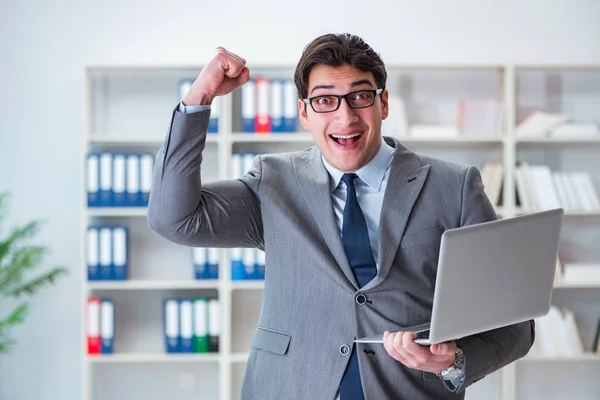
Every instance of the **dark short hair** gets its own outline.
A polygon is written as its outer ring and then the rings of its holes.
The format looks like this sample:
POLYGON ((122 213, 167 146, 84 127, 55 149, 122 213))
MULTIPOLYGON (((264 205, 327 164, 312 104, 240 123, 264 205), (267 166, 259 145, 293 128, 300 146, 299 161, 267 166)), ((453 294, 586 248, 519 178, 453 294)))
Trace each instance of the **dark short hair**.
POLYGON ((316 38, 305 47, 295 70, 294 79, 299 98, 306 98, 308 95, 308 82, 310 73, 313 67, 317 65, 325 65, 333 67, 340 67, 347 64, 352 66, 363 72, 372 72, 378 88, 385 88, 387 73, 383 62, 379 54, 374 51, 363 39, 355 35, 347 33, 337 34, 329 33, 316 38))

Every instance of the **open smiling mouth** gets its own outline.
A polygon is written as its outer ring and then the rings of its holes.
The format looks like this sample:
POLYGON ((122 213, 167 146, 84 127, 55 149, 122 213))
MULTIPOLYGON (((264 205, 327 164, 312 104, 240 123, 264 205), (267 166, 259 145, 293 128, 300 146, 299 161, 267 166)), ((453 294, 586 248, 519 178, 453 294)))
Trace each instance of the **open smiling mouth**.
POLYGON ((353 145, 357 143, 363 135, 359 133, 354 133, 356 134, 344 135, 340 135, 330 134, 329 136, 337 143, 344 146, 349 145, 353 145))

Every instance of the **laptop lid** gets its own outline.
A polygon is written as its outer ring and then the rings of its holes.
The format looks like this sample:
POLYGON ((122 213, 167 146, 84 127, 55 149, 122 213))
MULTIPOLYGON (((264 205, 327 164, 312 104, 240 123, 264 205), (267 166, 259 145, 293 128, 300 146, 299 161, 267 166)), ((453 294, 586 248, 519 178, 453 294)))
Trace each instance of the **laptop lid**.
POLYGON ((447 230, 442 235, 429 338, 429 343, 440 343, 539 317, 548 313, 552 294, 563 213, 563 208, 529 214, 447 230))

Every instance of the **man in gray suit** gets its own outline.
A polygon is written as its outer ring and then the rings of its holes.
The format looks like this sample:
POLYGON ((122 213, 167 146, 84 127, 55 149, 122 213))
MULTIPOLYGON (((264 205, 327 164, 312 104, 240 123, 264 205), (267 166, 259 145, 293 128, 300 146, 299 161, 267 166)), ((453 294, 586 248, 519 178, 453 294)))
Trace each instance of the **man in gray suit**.
POLYGON ((414 343, 415 334, 401 331, 405 327, 430 321, 440 242, 443 230, 496 219, 495 211, 486 197, 478 169, 415 154, 391 138, 381 136, 381 122, 389 115, 385 67, 378 54, 357 35, 333 34, 318 37, 304 49, 295 73, 301 124, 312 133, 316 146, 294 153, 257 156, 250 171, 240 179, 201 183, 200 173, 212 98, 227 94, 251 79, 244 59, 222 48, 202 70, 184 99, 173 112, 169 131, 157 159, 149 207, 149 225, 162 236, 179 244, 202 247, 255 247, 266 251, 266 269, 262 312, 252 342, 242 387, 241 400, 332 399, 462 399, 467 386, 528 353, 534 338, 533 320, 437 345, 421 346, 414 343), (384 344, 352 344, 355 338, 385 332, 384 344))

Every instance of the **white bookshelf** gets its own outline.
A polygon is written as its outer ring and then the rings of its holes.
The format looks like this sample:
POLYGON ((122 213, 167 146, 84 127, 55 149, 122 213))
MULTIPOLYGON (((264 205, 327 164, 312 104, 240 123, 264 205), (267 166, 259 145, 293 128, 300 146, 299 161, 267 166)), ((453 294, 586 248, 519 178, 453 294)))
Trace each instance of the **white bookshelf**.
POLYGON ((554 284, 554 290, 569 289, 586 289, 599 290, 600 292, 600 283, 592 283, 594 282, 586 283, 574 283, 568 282, 556 281, 554 284))
POLYGON ((91 363, 216 363, 220 362, 220 356, 217 354, 188 354, 140 353, 124 353, 120 354, 112 354, 97 356, 89 356, 87 360, 91 363))
POLYGON ((542 357, 538 356, 534 357, 530 356, 527 356, 520 361, 523 362, 576 362, 586 361, 591 362, 600 362, 600 355, 591 353, 586 353, 586 354, 575 356, 546 357, 542 357))
MULTIPOLYGON (((131 252, 130 279, 125 281, 87 281, 87 273, 82 274, 82 311, 86 316, 85 303, 89 295, 115 297, 116 314, 122 307, 124 314, 116 318, 115 354, 88 357, 85 342, 85 324, 82 328, 82 358, 85 366, 82 399, 101 400, 123 397, 121 390, 145 390, 140 374, 152 383, 152 390, 168 391, 176 399, 206 398, 228 400, 237 398, 253 332, 259 316, 264 284, 260 281, 232 281, 228 251, 221 251, 218 281, 193 280, 190 249, 167 242, 147 227, 145 207, 88 208, 86 196, 82 192, 83 236, 90 222, 125 224, 130 228, 131 252), (166 354, 162 345, 162 325, 160 300, 166 296, 187 296, 204 295, 220 298, 221 332, 219 353, 203 354, 166 354)), ((515 166, 517 161, 543 162, 558 170, 584 170, 590 172, 596 190, 600 191, 600 139, 523 138, 515 136, 515 127, 530 108, 555 110, 562 103, 574 116, 600 121, 600 106, 597 113, 588 103, 600 102, 600 65, 456 65, 388 65, 388 90, 405 98, 408 122, 416 124, 456 124, 456 102, 462 98, 491 98, 503 101, 504 129, 499 134, 446 137, 413 137, 384 130, 384 135, 395 136, 408 147, 418 152, 480 167, 487 161, 500 161, 504 167, 502 196, 495 209, 500 216, 509 217, 530 212, 517 204, 515 166), (547 92, 560 82, 561 100, 547 92)), ((87 68, 87 113, 84 130, 85 143, 82 158, 92 149, 115 151, 158 151, 164 140, 172 111, 176 105, 179 79, 196 77, 202 66, 150 66, 100 66, 87 68)), ((594 368, 600 357, 594 353, 575 357, 526 357, 477 383, 466 395, 469 400, 481 398, 501 400, 543 399, 534 388, 551 380, 559 394, 575 383, 582 390, 595 390, 599 384, 589 373, 573 374, 572 368, 594 368), (549 375, 539 374, 540 367, 549 375)), ((273 152, 299 150, 312 145, 312 136, 299 126, 296 133, 249 134, 241 132, 239 92, 235 92, 222 98, 219 134, 208 134, 202 170, 204 181, 231 177, 231 155, 236 152, 273 152)), ((565 212, 560 255, 568 261, 600 261, 600 211, 576 211, 565 212)), ((581 323, 582 337, 587 346, 593 335, 593 308, 600 309, 600 284, 568 284, 556 282, 553 303, 571 308, 581 323)), ((294 66, 250 66, 253 77, 292 78, 294 66)), ((86 266, 85 247, 82 251, 82 269, 86 266)), ((85 187, 85 164, 82 160, 82 179, 85 187)))
POLYGON ((189 289, 219 289, 219 282, 215 280, 152 280, 148 279, 144 280, 136 280, 130 279, 123 281, 97 281, 89 282, 88 285, 90 290, 100 291, 101 290, 107 291, 120 290, 161 290, 172 289, 176 290, 189 289))
POLYGON ((92 208, 88 208, 88 216, 93 217, 147 217, 147 209, 140 207, 94 207, 92 208))

